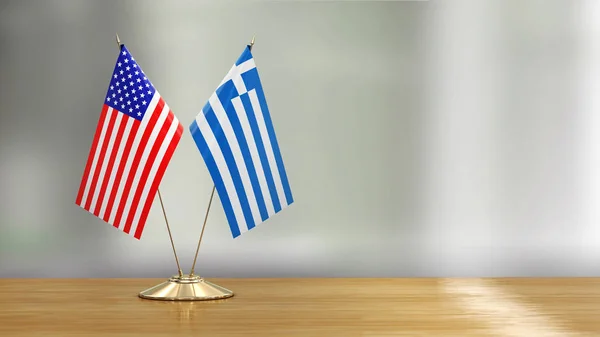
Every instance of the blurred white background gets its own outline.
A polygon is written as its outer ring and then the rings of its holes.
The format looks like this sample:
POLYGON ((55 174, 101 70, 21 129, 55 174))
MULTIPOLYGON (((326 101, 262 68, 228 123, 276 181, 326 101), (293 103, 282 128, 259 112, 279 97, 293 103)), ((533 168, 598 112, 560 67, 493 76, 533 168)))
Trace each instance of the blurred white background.
POLYGON ((12 0, 0 4, 0 277, 165 277, 177 271, 157 197, 141 242, 121 233, 75 205, 76 194, 117 53, 114 33, 118 34, 186 127, 186 132, 160 187, 182 265, 186 272, 191 265, 212 183, 187 127, 247 44, 256 34, 255 55, 296 202, 289 209, 237 239, 232 239, 219 200, 215 198, 196 270, 208 277, 338 276, 598 276, 600 271, 600 5, 598 1, 302 1, 126 1, 12 0))

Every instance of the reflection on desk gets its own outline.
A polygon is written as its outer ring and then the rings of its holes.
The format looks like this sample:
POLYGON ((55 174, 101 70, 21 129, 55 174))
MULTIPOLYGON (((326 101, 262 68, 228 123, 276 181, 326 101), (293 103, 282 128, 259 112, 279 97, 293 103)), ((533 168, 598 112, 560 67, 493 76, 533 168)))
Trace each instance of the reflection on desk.
POLYGON ((200 335, 213 336, 239 335, 248 336, 447 336, 511 336, 515 337, 600 336, 600 279, 587 278, 541 279, 416 279, 215 279, 211 281, 234 291, 234 297, 222 300, 202 302, 178 302, 145 300, 136 296, 139 292, 165 280, 148 279, 0 279, 0 336, 156 336, 200 335))

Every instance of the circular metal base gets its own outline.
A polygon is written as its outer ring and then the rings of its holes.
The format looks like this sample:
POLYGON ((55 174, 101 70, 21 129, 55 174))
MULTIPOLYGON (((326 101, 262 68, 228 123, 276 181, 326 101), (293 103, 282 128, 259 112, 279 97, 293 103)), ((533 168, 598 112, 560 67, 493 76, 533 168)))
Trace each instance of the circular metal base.
POLYGON ((196 275, 182 275, 184 276, 175 275, 167 281, 139 293, 139 298, 147 299, 169 301, 191 301, 214 300, 229 298, 234 295, 232 291, 209 282, 196 275))

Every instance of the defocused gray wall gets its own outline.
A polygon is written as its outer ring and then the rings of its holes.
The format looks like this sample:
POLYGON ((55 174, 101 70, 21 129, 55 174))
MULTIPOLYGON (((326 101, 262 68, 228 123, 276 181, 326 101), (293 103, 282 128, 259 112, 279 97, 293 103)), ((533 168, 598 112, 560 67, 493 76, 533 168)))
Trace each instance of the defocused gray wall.
POLYGON ((196 271, 206 276, 587 276, 600 275, 600 40, 600 6, 592 1, 478 1, 314 2, 292 1, 123 1, 17 0, 0 2, 0 277, 165 277, 177 271, 157 198, 141 241, 121 233, 76 206, 74 202, 102 102, 116 57, 116 31, 185 126, 186 133, 160 186, 183 268, 189 269, 213 183, 186 128, 253 35, 257 35, 254 54, 272 114, 295 199, 293 206, 241 237, 232 239, 218 198, 211 211, 196 271))

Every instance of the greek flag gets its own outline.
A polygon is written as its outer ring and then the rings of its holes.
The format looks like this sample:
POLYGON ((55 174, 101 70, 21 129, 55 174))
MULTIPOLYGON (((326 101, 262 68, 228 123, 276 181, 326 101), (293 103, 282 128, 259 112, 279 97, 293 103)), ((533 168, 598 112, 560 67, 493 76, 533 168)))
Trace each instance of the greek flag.
POLYGON ((192 136, 207 166, 224 209, 232 234, 234 238, 263 222, 291 204, 293 199, 289 183, 258 72, 249 45, 243 52, 224 78, 189 128, 192 136))

